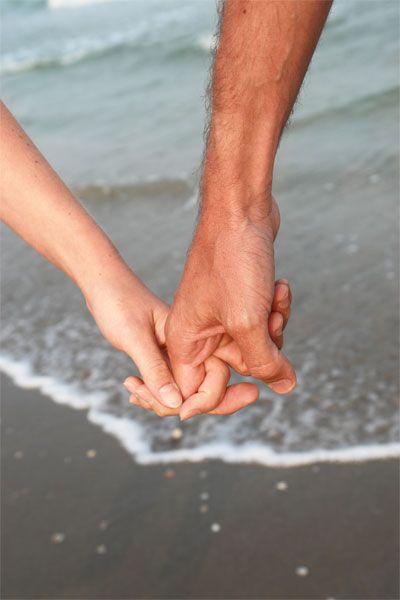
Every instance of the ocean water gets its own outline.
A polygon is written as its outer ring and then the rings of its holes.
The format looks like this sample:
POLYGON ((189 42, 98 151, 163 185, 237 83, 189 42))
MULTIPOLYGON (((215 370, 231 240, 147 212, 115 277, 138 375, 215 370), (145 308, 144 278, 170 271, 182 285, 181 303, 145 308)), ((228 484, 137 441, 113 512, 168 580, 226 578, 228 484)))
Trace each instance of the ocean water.
MULTIPOLYGON (((306 464, 311 462, 359 460, 400 454, 398 431, 398 197, 399 7, 396 1, 343 0, 336 1, 279 151, 274 188, 283 216, 277 251, 277 274, 291 279, 294 297, 293 316, 287 330, 286 349, 299 374, 299 386, 290 397, 279 397, 263 387, 259 403, 229 418, 205 416, 184 424, 182 441, 173 443, 169 437, 178 419, 160 419, 130 406, 121 383, 135 367, 101 338, 75 286, 9 231, 3 227, 1 366, 21 386, 41 388, 55 400, 88 411, 89 419, 116 436, 138 462, 212 458, 276 465, 306 464)), ((158 294, 170 302, 180 276, 196 216, 196 184, 203 143, 204 99, 216 21, 216 3, 205 0, 2 0, 2 97, 47 157, 111 237, 134 270, 158 294)))

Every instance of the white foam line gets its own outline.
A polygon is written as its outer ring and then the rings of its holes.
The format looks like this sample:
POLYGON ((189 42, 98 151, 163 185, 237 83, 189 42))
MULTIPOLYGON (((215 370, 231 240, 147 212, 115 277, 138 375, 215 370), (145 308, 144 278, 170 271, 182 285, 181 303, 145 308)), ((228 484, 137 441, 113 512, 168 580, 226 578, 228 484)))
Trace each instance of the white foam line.
POLYGON ((395 443, 381 445, 355 446, 349 448, 328 450, 320 449, 308 452, 288 453, 278 453, 260 444, 246 444, 234 447, 228 444, 212 444, 191 449, 185 449, 159 453, 143 453, 136 457, 137 463, 146 464, 166 463, 187 461, 192 462, 200 462, 207 459, 217 459, 229 463, 238 463, 257 464, 270 467, 283 468, 296 467, 319 463, 359 463, 400 457, 400 444, 395 443))
POLYGON ((15 384, 26 389, 38 389, 58 403, 66 404, 75 409, 86 409, 89 421, 98 426, 105 432, 114 436, 125 450, 141 465, 186 462, 196 463, 206 460, 221 460, 228 463, 238 463, 257 464, 269 467, 283 468, 304 466, 319 463, 358 463, 396 458, 400 458, 400 443, 391 443, 360 446, 338 449, 318 449, 306 452, 286 453, 278 453, 259 443, 249 443, 238 446, 224 443, 208 443, 194 448, 157 452, 152 451, 141 426, 132 420, 110 414, 100 409, 106 397, 100 394, 84 395, 72 386, 60 383, 48 376, 40 376, 33 374, 30 366, 26 363, 14 361, 8 357, 0 356, 0 370, 12 378, 15 384))
POLYGON ((48 7, 53 10, 61 8, 74 8, 83 6, 87 6, 95 4, 110 2, 116 0, 48 0, 47 3, 48 7))
POLYGON ((187 462, 197 463, 206 460, 221 460, 228 463, 238 463, 257 464, 269 467, 284 468, 303 466, 319 463, 359 463, 400 457, 400 443, 391 443, 380 445, 356 446, 342 449, 330 450, 319 449, 307 452, 287 453, 277 453, 269 448, 259 444, 250 443, 237 446, 221 443, 202 445, 195 448, 156 452, 151 450, 149 445, 145 440, 141 428, 137 423, 99 411, 90 411, 89 420, 98 425, 107 433, 111 434, 118 439, 123 448, 134 457, 138 464, 151 464, 187 462))
POLYGON ((99 393, 95 394, 83 394, 77 388, 70 384, 65 384, 60 382, 49 376, 43 376, 34 374, 30 366, 27 362, 17 362, 5 356, 0 356, 0 370, 11 378, 15 384, 24 389, 37 389, 51 398, 54 402, 67 405, 78 410, 88 410, 100 406, 104 403, 105 396, 99 393))

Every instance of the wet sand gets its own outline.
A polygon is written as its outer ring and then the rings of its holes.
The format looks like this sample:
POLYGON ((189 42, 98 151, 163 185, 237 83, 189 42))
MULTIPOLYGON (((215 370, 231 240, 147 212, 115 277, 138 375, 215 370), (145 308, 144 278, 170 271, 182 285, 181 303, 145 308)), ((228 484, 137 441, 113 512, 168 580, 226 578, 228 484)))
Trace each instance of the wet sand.
POLYGON ((398 598, 398 504, 399 476, 397 460, 350 465, 322 465, 291 469, 272 469, 248 465, 229 465, 217 462, 152 466, 137 466, 115 440, 87 421, 84 413, 56 404, 36 391, 18 389, 6 378, 2 377, 2 595, 3 600, 20 599, 118 600, 129 599, 279 599, 394 600, 398 598))

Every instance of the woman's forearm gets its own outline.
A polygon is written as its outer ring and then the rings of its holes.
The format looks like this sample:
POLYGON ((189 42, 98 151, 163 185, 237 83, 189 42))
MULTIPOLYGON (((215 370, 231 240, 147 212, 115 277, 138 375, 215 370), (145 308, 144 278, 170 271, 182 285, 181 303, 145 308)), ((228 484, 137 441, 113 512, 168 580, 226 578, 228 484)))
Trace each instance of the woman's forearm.
POLYGON ((107 236, 80 204, 54 171, 5 106, 1 103, 1 132, 0 153, 1 163, 0 183, 1 201, 0 214, 5 223, 18 233, 25 241, 51 262, 66 273, 81 289, 85 295, 100 281, 123 271, 128 268, 107 236))
POLYGON ((105 338, 116 348, 127 353, 137 365, 146 385, 161 407, 178 408, 183 401, 160 347, 163 342, 163 331, 168 308, 147 289, 128 267, 104 232, 87 213, 53 170, 4 105, 1 105, 2 133, 0 147, 1 168, 0 185, 1 197, 1 216, 3 220, 41 254, 68 275, 79 286, 85 297, 88 307, 105 338))

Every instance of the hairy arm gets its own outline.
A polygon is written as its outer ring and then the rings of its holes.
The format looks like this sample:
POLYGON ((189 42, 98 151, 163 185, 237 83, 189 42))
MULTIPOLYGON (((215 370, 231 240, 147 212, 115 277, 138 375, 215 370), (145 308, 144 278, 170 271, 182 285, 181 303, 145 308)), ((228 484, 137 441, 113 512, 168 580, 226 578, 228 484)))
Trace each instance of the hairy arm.
POLYGON ((210 91, 211 110, 201 184, 201 205, 198 223, 183 275, 167 323, 167 340, 175 375, 185 396, 190 395, 203 375, 201 361, 214 352, 242 374, 254 376, 268 384, 277 393, 286 393, 294 387, 296 380, 294 370, 286 358, 272 342, 268 329, 268 317, 271 313, 275 274, 273 244, 279 225, 279 209, 271 194, 275 156, 281 134, 292 108, 331 6, 330 0, 226 0, 223 7, 219 41, 214 61, 210 91))
POLYGON ((203 211, 209 208, 216 210, 219 204, 224 212, 231 210, 263 216, 270 207, 269 203, 274 162, 280 137, 290 114, 327 17, 331 4, 330 0, 227 0, 224 6, 221 24, 220 39, 215 58, 211 86, 211 120, 205 157, 202 188, 202 203, 203 211))

